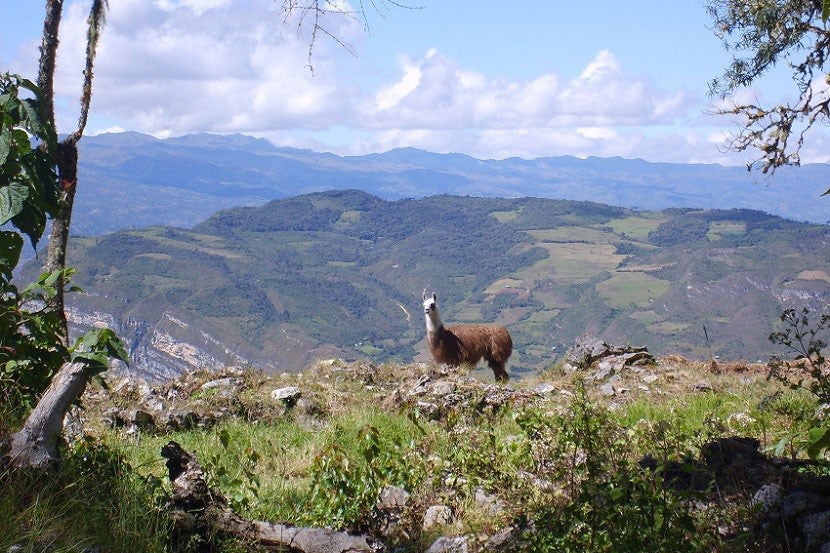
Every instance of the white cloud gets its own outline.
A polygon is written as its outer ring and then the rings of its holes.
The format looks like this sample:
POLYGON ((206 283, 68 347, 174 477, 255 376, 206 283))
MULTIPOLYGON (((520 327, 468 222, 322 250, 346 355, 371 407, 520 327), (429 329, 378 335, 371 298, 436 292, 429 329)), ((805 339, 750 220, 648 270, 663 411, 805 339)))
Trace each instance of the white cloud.
POLYGON ((598 140, 608 140, 616 138, 619 134, 615 131, 607 127, 581 127, 576 129, 576 133, 589 139, 598 140))
POLYGON ((478 129, 507 129, 525 126, 534 128, 634 126, 670 123, 683 115, 690 105, 688 94, 678 91, 660 91, 650 80, 629 75, 622 71, 615 57, 609 51, 601 51, 576 79, 563 83, 557 75, 549 73, 528 81, 488 80, 482 75, 465 71, 451 59, 432 50, 419 60, 403 59, 402 74, 398 81, 382 89, 371 106, 366 107, 367 127, 381 128, 385 127, 437 129, 463 128, 478 129))
MULTIPOLYGON (((715 140, 731 122, 705 114, 706 101, 682 90, 664 90, 650 77, 628 73, 612 52, 603 49, 574 77, 552 71, 523 80, 487 75, 461 66, 456 60, 432 48, 421 56, 400 56, 398 76, 374 88, 359 86, 368 70, 332 41, 318 40, 314 54, 315 74, 308 71, 308 36, 297 32, 297 19, 285 23, 278 4, 268 0, 123 0, 112 2, 96 65, 92 113, 104 122, 90 123, 90 132, 103 128, 136 130, 163 137, 193 132, 241 132, 267 137, 276 143, 355 154, 406 146, 492 158, 567 155, 640 157, 655 161, 729 161, 715 140), (338 135, 337 143, 327 142, 327 135, 338 135)), ((64 16, 57 89, 61 96, 59 129, 66 133, 75 125, 83 64, 87 2, 74 2, 64 16)), ((364 30, 354 19, 329 17, 328 28, 348 42, 360 41, 364 30)))
MULTIPOLYGON (((308 42, 297 31, 296 22, 285 23, 275 3, 265 0, 209 0, 158 0, 150 4, 144 0, 124 0, 112 3, 96 62, 93 108, 97 114, 144 132, 177 134, 201 131, 228 132, 251 132, 299 127, 304 128, 325 127, 341 113, 349 111, 350 87, 337 82, 335 58, 344 56, 339 47, 321 40, 316 45, 314 61, 316 76, 307 68, 308 42)), ((57 92, 71 99, 80 90, 87 7, 75 2, 64 15, 57 92)), ((348 18, 330 19, 328 29, 347 40, 360 36, 359 24, 348 18)))

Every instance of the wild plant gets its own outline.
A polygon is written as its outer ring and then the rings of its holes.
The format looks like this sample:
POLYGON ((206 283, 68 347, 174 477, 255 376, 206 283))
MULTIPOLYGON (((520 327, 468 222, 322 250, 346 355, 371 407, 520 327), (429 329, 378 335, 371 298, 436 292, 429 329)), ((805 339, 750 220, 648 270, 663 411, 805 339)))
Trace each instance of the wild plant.
POLYGON ((414 444, 392 439, 391 443, 384 440, 377 426, 367 425, 359 430, 356 439, 356 455, 350 453, 337 444, 331 444, 317 455, 311 469, 312 484, 303 522, 315 525, 357 530, 367 526, 382 489, 387 485, 398 486, 408 490, 414 489, 423 478, 424 474, 420 456, 415 454, 414 444))
POLYGON ((564 497, 552 498, 531 517, 536 532, 530 534, 523 550, 535 552, 574 551, 630 552, 708 551, 707 538, 698 530, 684 498, 666 487, 662 479, 660 467, 655 471, 640 467, 632 434, 616 422, 607 409, 590 401, 583 383, 576 382, 575 396, 568 407, 555 414, 532 409, 516 419, 529 440, 537 471, 554 481, 565 483, 564 497))
POLYGON ((796 357, 794 362, 788 361, 778 356, 773 357, 768 364, 769 369, 768 378, 778 382, 793 390, 807 390, 816 397, 820 405, 819 411, 813 418, 812 425, 806 432, 803 449, 809 457, 815 460, 823 458, 830 447, 830 427, 822 413, 830 404, 830 364, 823 354, 827 344, 823 338, 830 329, 830 314, 824 314, 819 317, 818 322, 811 323, 809 309, 805 307, 800 312, 792 308, 784 310, 780 318, 781 328, 769 336, 769 340, 774 344, 785 347, 787 354, 796 357))

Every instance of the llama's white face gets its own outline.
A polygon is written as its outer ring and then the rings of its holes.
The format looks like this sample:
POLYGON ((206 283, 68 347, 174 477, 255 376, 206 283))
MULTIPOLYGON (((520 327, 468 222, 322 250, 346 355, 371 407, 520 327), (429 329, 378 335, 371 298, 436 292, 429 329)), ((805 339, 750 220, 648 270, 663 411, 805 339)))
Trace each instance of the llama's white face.
POLYGON ((440 318, 437 307, 437 298, 435 294, 430 297, 424 296, 423 305, 428 331, 434 331, 441 326, 440 318))
POLYGON ((441 318, 438 314, 438 297, 437 299, 434 293, 430 299, 424 293, 424 317, 427 322, 427 332, 434 332, 441 327, 441 318))
POLYGON ((436 297, 433 293, 433 297, 424 298, 423 305, 425 315, 429 316, 433 313, 437 312, 437 304, 436 297))

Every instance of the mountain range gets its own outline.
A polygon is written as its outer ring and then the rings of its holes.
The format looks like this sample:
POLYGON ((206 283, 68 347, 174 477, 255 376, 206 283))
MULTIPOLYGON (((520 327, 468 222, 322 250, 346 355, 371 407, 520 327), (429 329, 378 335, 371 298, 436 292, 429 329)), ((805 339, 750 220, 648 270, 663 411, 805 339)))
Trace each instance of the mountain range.
POLYGON ((782 169, 771 179, 741 168, 716 165, 652 163, 637 159, 553 157, 526 159, 480 160, 463 154, 439 154, 410 148, 398 149, 384 153, 350 157, 275 146, 266 140, 240 135, 224 136, 200 134, 162 140, 133 132, 85 137, 80 143, 79 185, 73 220, 74 232, 85 235, 97 235, 126 228, 138 228, 158 224, 191 227, 221 209, 245 205, 261 205, 268 201, 316 191, 359 189, 385 199, 419 198, 439 194, 510 198, 535 197, 588 201, 647 210, 686 207, 713 209, 751 208, 795 220, 824 223, 830 220, 830 198, 817 199, 830 185, 830 165, 811 165, 782 169))

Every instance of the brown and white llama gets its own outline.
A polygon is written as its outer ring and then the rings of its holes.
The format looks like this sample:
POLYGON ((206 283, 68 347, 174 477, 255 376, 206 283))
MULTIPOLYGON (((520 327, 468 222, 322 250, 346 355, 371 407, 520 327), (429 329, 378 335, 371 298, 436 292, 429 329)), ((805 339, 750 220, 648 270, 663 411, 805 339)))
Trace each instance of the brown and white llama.
POLYGON ((505 369, 505 365, 512 352, 512 338, 504 326, 489 324, 461 324, 445 327, 441 319, 437 305, 437 297, 434 293, 430 298, 423 292, 423 305, 425 316, 429 349, 435 361, 456 367, 466 363, 474 366, 484 357, 498 382, 506 382, 509 377, 505 369))

